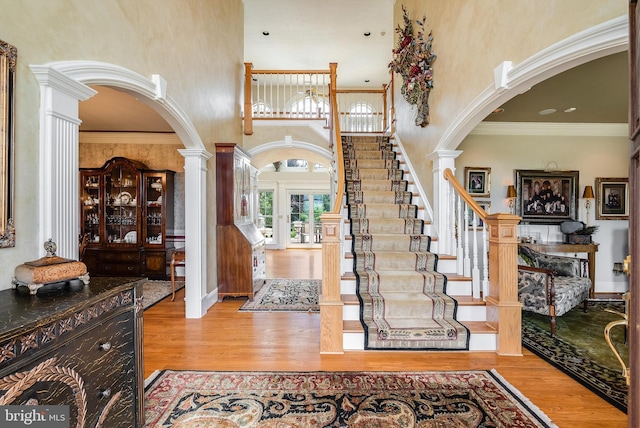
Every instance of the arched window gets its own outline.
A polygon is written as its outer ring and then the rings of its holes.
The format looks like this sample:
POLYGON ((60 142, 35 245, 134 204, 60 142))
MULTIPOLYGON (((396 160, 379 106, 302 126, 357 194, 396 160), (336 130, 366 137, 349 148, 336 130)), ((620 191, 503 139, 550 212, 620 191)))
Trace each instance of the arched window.
POLYGON ((301 97, 292 103, 291 112, 292 117, 309 118, 326 118, 329 113, 329 104, 327 99, 324 95, 308 94, 311 91, 307 91, 304 96, 301 97))
POLYGON ((268 117, 272 116, 272 111, 271 107, 267 104, 261 101, 257 102, 252 105, 252 116, 255 117, 268 117))
POLYGON ((349 123, 347 129, 358 132, 371 132, 375 131, 374 123, 375 112, 372 106, 365 102, 358 102, 353 104, 349 113, 349 123))

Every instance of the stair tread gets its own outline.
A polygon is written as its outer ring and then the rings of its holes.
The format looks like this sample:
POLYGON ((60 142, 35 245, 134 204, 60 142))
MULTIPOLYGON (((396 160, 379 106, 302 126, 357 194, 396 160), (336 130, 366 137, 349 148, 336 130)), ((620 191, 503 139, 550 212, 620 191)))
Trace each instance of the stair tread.
MULTIPOLYGON (((459 306, 486 306, 486 302, 481 298, 475 298, 472 296, 465 296, 449 295, 457 301, 459 306)), ((356 294, 341 294, 341 298, 342 302, 346 305, 359 305, 359 300, 356 294)))
MULTIPOLYGON (((497 334, 496 330, 485 322, 483 321, 466 321, 462 322, 458 321, 462 324, 469 329, 472 334, 497 334)), ((364 330, 360 321, 358 320, 343 320, 343 333, 364 333, 364 330)))
POLYGON ((445 272, 440 272, 447 277, 448 281, 471 281, 472 279, 473 278, 469 277, 455 273, 445 272))

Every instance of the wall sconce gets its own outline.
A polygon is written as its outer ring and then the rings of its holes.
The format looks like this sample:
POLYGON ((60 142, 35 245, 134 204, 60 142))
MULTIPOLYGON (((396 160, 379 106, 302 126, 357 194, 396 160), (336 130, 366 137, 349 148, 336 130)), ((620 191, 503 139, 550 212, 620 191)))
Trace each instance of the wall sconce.
POLYGON ((595 198, 593 190, 593 187, 590 185, 586 185, 582 197, 582 198, 586 200, 584 204, 586 209, 587 225, 589 225, 589 213, 591 205, 591 200, 595 198))
POLYGON ((507 189, 507 192, 506 197, 508 200, 510 210, 510 214, 514 214, 514 206, 515 200, 517 196, 516 190, 514 185, 509 185, 507 189))

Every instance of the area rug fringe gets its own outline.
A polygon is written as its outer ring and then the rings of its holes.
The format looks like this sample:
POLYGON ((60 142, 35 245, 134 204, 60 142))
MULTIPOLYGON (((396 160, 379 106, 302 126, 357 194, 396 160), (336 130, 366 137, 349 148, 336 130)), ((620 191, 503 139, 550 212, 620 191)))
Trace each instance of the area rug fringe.
POLYGON ((550 428, 557 428, 557 425, 537 406, 529 399, 525 396, 502 376, 498 373, 496 369, 492 369, 488 372, 506 389, 532 413, 540 422, 546 425, 550 428))

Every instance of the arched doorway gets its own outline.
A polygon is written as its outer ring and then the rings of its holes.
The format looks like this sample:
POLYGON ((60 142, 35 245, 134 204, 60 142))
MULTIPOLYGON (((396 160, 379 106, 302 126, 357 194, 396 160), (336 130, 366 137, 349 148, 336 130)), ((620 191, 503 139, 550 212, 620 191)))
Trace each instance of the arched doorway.
POLYGON ((79 130, 78 103, 91 97, 97 93, 88 85, 100 85, 113 88, 133 95, 153 109, 167 121, 185 146, 180 152, 185 158, 185 224, 186 251, 191 255, 186 264, 186 317, 191 318, 201 318, 210 304, 205 301, 207 277, 206 243, 204 239, 206 235, 206 161, 212 156, 206 150, 195 128, 185 113, 166 93, 166 82, 160 75, 154 75, 151 80, 134 72, 112 64, 89 61, 65 61, 41 65, 32 65, 31 69, 40 84, 41 98, 40 125, 41 168, 40 187, 40 217, 41 221, 40 238, 42 242, 52 236, 56 236, 60 256, 77 259, 78 253, 77 239, 79 219, 78 152, 79 130))

